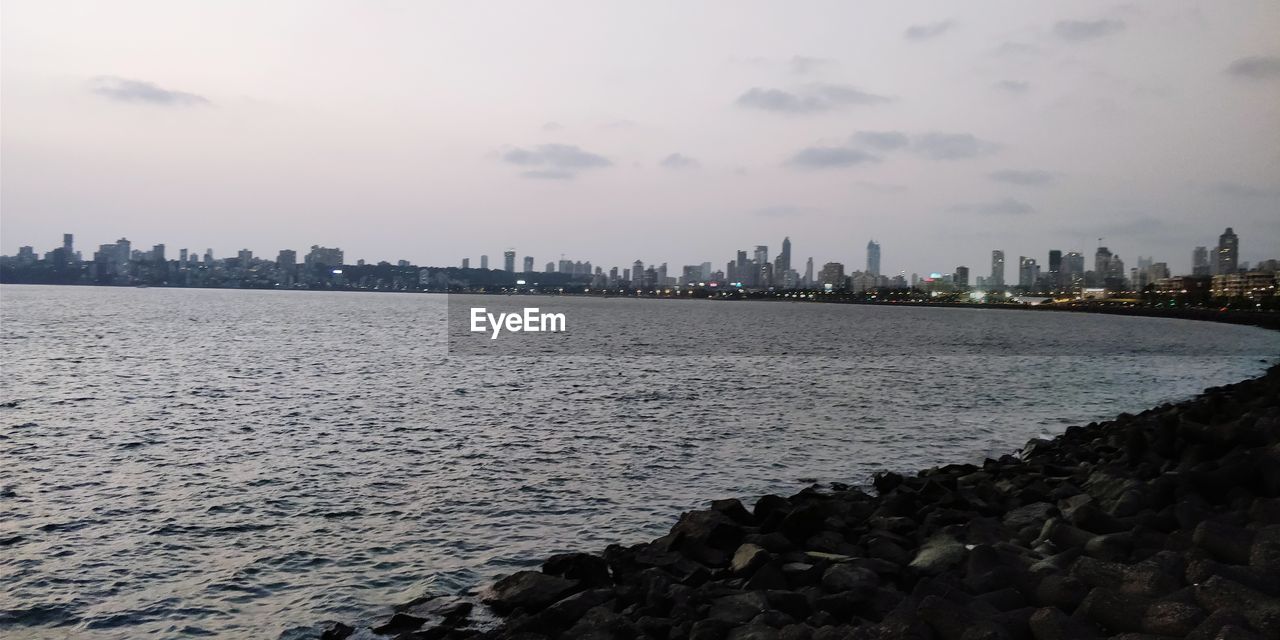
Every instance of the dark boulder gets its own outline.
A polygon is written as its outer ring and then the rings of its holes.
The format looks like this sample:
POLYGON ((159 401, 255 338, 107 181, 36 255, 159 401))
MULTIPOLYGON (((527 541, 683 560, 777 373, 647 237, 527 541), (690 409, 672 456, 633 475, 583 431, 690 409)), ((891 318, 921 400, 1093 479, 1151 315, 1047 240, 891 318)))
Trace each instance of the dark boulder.
POLYGON ((507 613, 517 609, 522 609, 529 613, 540 611, 578 588, 578 581, 533 571, 521 571, 501 579, 482 597, 482 601, 500 613, 507 613))

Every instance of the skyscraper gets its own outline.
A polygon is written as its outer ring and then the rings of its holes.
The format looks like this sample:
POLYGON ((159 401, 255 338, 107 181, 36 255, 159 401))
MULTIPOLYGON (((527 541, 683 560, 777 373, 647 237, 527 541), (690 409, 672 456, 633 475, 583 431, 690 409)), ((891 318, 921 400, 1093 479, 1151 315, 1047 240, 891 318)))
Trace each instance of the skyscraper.
POLYGON ((1229 226, 1219 238, 1217 249, 1216 261, 1218 274, 1228 274, 1235 273, 1238 269, 1239 254, 1238 249, 1238 237, 1229 226))
POLYGON ((953 275, 953 284, 959 287, 968 287, 970 274, 968 266, 957 266, 953 275))
POLYGON ((633 287, 638 287, 642 285, 644 273, 644 265, 642 261, 637 260, 633 263, 631 271, 632 277, 631 279, 633 287))
POLYGON ((804 277, 804 282, 805 286, 810 286, 813 284, 814 272, 814 265, 813 258, 809 257, 806 262, 806 265, 804 277))
POLYGON ((504 270, 510 273, 515 273, 515 261, 516 253, 513 249, 504 250, 504 270))
POLYGON ((1211 274, 1208 252, 1207 248, 1203 246, 1198 246, 1193 249, 1192 266, 1192 276, 1207 276, 1211 274))
POLYGON ((1005 271, 1005 259, 1003 250, 993 250, 991 260, 991 275, 986 284, 991 287, 1003 287, 1005 283, 1004 275, 1005 271))
POLYGON ((776 266, 776 270, 780 273, 784 273, 791 269, 791 242, 788 237, 784 237, 781 250, 776 266))
POLYGON ((483 254, 480 258, 480 269, 489 269, 488 262, 488 256, 483 254))
POLYGON ((868 242, 866 249, 866 271, 871 274, 877 276, 881 275, 881 247, 876 241, 872 240, 868 242))
POLYGON ((534 270, 534 258, 531 256, 525 256, 523 262, 523 271, 526 273, 532 273, 534 270))
POLYGON ((1019 286, 1030 289, 1035 288, 1039 277, 1040 268, 1035 259, 1022 256, 1019 257, 1019 286))
POLYGON ((65 259, 70 260, 73 255, 73 234, 65 233, 63 236, 63 248, 65 255, 65 259))
POLYGON ((1094 271, 1097 278, 1105 278, 1111 269, 1112 254, 1108 248, 1100 245, 1095 252, 1095 266, 1094 271))
POLYGON ((468 258, 464 258, 462 259, 461 268, 464 269, 469 269, 470 267, 470 259, 468 258))
POLYGON ((758 268, 768 263, 768 247, 764 245, 759 245, 755 247, 754 258, 758 268))

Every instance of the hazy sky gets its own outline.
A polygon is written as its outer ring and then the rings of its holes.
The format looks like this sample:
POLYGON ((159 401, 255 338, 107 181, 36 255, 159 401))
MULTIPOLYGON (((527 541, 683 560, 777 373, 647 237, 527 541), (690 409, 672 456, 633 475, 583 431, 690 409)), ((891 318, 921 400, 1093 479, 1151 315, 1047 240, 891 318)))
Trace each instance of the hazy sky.
POLYGON ((495 266, 507 246, 541 265, 562 255, 606 267, 634 261, 724 265, 738 250, 793 239, 793 263, 839 261, 860 269, 868 238, 882 242, 884 272, 949 271, 961 263, 984 275, 993 247, 1042 260, 1050 248, 1092 252, 1099 236, 1131 266, 1144 254, 1187 272, 1193 245, 1212 245, 1226 225, 1240 233, 1243 260, 1280 257, 1280 7, 1274 0, 1194 2, 654 2, 64 2, 0 3, 0 249, 7 255, 26 243, 46 251, 72 231, 82 251, 127 235, 136 245, 215 250, 222 257, 244 247, 270 258, 281 248, 340 246, 349 258, 451 265, 486 252, 495 266))

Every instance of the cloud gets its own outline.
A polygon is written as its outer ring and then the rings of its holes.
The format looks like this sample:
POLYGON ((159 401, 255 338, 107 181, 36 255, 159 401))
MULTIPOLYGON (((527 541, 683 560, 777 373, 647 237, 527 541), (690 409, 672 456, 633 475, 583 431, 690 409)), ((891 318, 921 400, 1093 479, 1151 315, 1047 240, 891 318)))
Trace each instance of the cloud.
POLYGON ((954 205, 949 211, 964 213, 975 213, 985 215, 1024 215, 1034 213, 1035 208, 1024 202, 1010 198, 1005 198, 1000 200, 982 203, 954 205))
POLYGON ((943 34, 949 30, 954 26, 954 22, 950 20, 909 26, 904 32, 904 37, 909 40, 920 41, 934 38, 943 34))
POLYGON ((1055 175, 1049 172, 1040 170, 1016 170, 1009 169, 992 172, 988 174, 989 178, 995 181, 1021 186, 1043 186, 1048 185, 1055 181, 1055 175))
POLYGON ((686 156, 680 153, 673 153, 663 158, 659 163, 660 166, 671 169, 677 169, 696 168, 701 165, 696 159, 686 156))
POLYGON ((791 218, 805 216, 815 212, 815 208, 792 205, 774 205, 756 209, 750 212, 753 216, 772 218, 791 218))
POLYGON ((1030 85, 1028 81, 1012 80, 1002 80, 993 84, 994 88, 1012 93, 1021 94, 1029 91, 1030 85))
POLYGON ((1096 39, 1122 31, 1125 27, 1125 23, 1119 20, 1101 19, 1102 20, 1083 21, 1069 20, 1056 22, 1053 29, 1055 34, 1066 40, 1078 42, 1096 39))
POLYGON ((892 131, 885 132, 865 131, 859 131, 852 135, 850 139, 853 144, 869 147, 883 151, 888 151, 906 147, 910 142, 908 136, 902 132, 892 131))
POLYGON ((999 145, 977 138, 971 134, 958 134, 931 132, 915 136, 912 142, 912 151, 927 158, 938 160, 949 160, 969 158, 992 153, 999 149, 999 145))
POLYGON ((559 131, 564 129, 564 126, 557 122, 553 121, 549 121, 541 125, 541 130, 549 132, 554 132, 559 131))
POLYGON ((888 194, 896 194, 908 192, 910 190, 904 185, 866 181, 860 181, 855 184, 863 188, 877 193, 888 194))
POLYGON ((585 151, 576 146, 559 144, 543 144, 528 149, 519 147, 509 149, 500 157, 504 162, 524 167, 536 167, 522 173, 523 177, 541 179, 569 179, 574 177, 577 171, 612 166, 612 162, 602 156, 585 151))
POLYGON ((846 167, 877 162, 881 159, 877 156, 863 150, 846 147, 808 147, 795 154, 787 163, 793 166, 804 169, 816 169, 846 167))
POLYGON ((110 76, 102 76, 93 78, 91 92, 116 101, 132 103, 143 103, 166 106, 205 106, 213 104, 206 98, 196 94, 163 89, 152 83, 110 76))
POLYGON ((1226 181, 1214 183, 1208 188, 1211 193, 1218 195, 1242 199, 1264 199, 1280 197, 1280 188, 1267 188, 1226 181))
POLYGON ((1227 67, 1226 72, 1231 75, 1248 79, 1259 80, 1280 78, 1280 57, 1270 56, 1251 56, 1235 60, 1227 67))
POLYGON ((868 105, 888 102, 891 98, 865 92, 852 86, 814 83, 801 88, 794 92, 777 89, 757 87, 751 88, 737 98, 736 103, 742 107, 782 113, 801 114, 821 112, 852 105, 868 105))
POLYGON ((792 56, 788 64, 790 72, 797 75, 805 75, 829 67, 835 66, 839 63, 833 59, 802 56, 792 56))

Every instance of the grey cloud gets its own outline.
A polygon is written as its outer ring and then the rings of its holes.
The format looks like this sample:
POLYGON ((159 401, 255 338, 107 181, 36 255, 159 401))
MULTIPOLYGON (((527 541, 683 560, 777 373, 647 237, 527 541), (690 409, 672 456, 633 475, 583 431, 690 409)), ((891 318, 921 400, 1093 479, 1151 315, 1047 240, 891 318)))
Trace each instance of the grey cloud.
POLYGON ((981 203, 955 205, 949 209, 954 212, 975 213, 985 215, 1023 215, 1034 213, 1035 208, 1024 202, 1009 197, 996 201, 981 203))
POLYGON ((580 170, 612 166, 612 162, 603 156, 585 151, 576 146, 559 144, 545 144, 529 148, 511 148, 502 155, 502 160, 511 164, 528 167, 542 167, 524 172, 520 175, 530 178, 553 179, 566 179, 574 177, 576 171, 580 170))
POLYGON ((1054 26, 1054 32, 1061 38, 1072 41, 1084 41, 1096 39, 1122 31, 1125 27, 1125 22, 1117 20, 1102 19, 1089 21, 1066 20, 1057 22, 1054 26))
POLYGON ((979 139, 971 134, 958 134, 931 132, 915 136, 912 145, 912 151, 925 157, 938 160, 949 160, 969 158, 991 153, 999 149, 999 145, 979 139))
POLYGON ((1053 183, 1056 177, 1050 172, 1039 170, 1015 170, 1009 169, 992 172, 988 174, 989 178, 996 181, 1021 186, 1044 186, 1053 183))
POLYGON ((789 70, 796 75, 805 75, 822 69, 827 67, 836 66, 838 63, 834 60, 827 58, 823 58, 800 56, 793 56, 788 63, 789 70))
POLYGON ((695 159, 684 155, 680 153, 672 153, 664 158, 659 162, 660 166, 671 169, 697 168, 701 164, 695 159))
POLYGON ((1280 197, 1280 188, 1267 188, 1226 181, 1211 184, 1210 192, 1219 195, 1243 199, 1263 199, 1280 197))
POLYGON ((827 111, 844 106, 877 104, 889 101, 888 97, 865 92, 852 86, 829 84, 812 84, 801 88, 794 92, 768 88, 756 87, 749 89, 736 99, 736 103, 743 107, 785 113, 801 114, 827 111))
POLYGON ((565 128, 559 122, 550 121, 545 123, 540 127, 544 131, 553 132, 561 130, 565 128))
POLYGON ((878 156, 862 150, 846 147, 808 147, 795 154, 787 163, 793 166, 805 169, 815 169, 845 167, 876 162, 880 160, 878 156))
POLYGON ((865 131, 859 131, 851 136, 851 142, 883 151, 887 151, 906 147, 910 142, 908 136, 902 132, 892 131, 885 132, 865 131))
POLYGON ((950 20, 910 26, 905 30, 904 35, 906 39, 918 41, 929 39, 942 35, 954 26, 954 22, 950 20))
POLYGON ((1013 93, 1025 93, 1029 90, 1030 86, 1029 82, 1017 80, 1002 80, 995 83, 993 86, 998 89, 1013 93))
POLYGON ((886 194, 894 194, 903 193, 909 191, 908 187, 903 185, 888 183, 883 183, 867 181, 858 181, 858 185, 870 191, 886 194))
POLYGON ((121 102, 140 103, 168 106, 204 106, 212 104, 207 98, 196 94, 164 89, 152 83, 110 76, 102 76, 93 79, 91 90, 98 95, 121 102))
POLYGON ((1252 56, 1234 60, 1226 69, 1227 74, 1249 79, 1269 79, 1280 78, 1280 57, 1270 56, 1252 56))

